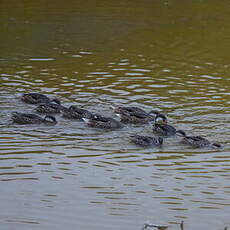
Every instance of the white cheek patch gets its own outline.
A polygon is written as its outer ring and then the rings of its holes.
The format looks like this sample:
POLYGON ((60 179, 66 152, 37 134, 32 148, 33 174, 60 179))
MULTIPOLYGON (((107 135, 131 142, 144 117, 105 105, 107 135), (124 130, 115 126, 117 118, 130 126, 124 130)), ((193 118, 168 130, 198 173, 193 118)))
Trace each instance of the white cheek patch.
POLYGON ((162 118, 158 118, 157 117, 156 122, 162 122, 163 121, 162 118))

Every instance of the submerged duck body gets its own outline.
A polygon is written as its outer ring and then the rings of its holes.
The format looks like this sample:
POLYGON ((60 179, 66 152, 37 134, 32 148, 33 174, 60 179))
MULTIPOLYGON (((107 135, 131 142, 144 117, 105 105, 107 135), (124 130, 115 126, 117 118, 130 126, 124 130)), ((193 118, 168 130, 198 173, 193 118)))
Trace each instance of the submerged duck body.
POLYGON ((165 136, 167 137, 172 136, 176 134, 176 128, 175 128, 172 126, 167 124, 167 120, 166 116, 162 114, 158 114, 155 118, 155 121, 153 125, 153 132, 158 135, 161 136, 165 136), (162 123, 160 123, 159 124, 158 119, 161 119, 162 121, 162 123))
POLYGON ((155 116, 151 115, 154 114, 154 115, 158 114, 158 112, 154 110, 150 111, 149 113, 137 107, 131 107, 133 106, 128 107, 124 107, 121 106, 117 107, 113 107, 113 111, 118 115, 123 123, 141 124, 145 124, 155 119, 155 116))
POLYGON ((89 118, 83 118, 84 122, 86 122, 87 125, 91 127, 105 129, 115 129, 122 128, 123 126, 120 122, 112 118, 108 117, 104 117, 100 115, 94 115, 93 117, 89 118))
POLYGON ((36 107, 36 112, 46 114, 57 114, 66 109, 68 109, 61 105, 60 101, 56 99, 53 99, 51 103, 43 103, 39 104, 37 108, 36 107))
POLYGON ((189 145, 196 148, 202 148, 206 147, 221 148, 222 146, 222 145, 218 143, 211 143, 210 141, 203 137, 199 136, 187 136, 185 132, 181 130, 178 130, 177 133, 177 135, 183 137, 181 141, 184 144, 189 145))
POLYGON ((41 123, 47 124, 51 124, 53 125, 57 123, 56 118, 52 116, 46 116, 43 118, 35 114, 29 114, 23 113, 13 112, 11 117, 13 122, 20 124, 43 124, 41 123))
POLYGON ((81 120, 84 118, 91 118, 95 115, 93 113, 85 109, 78 108, 77 106, 70 106, 69 108, 64 110, 63 113, 63 117, 68 119, 72 119, 81 120))
POLYGON ((163 138, 161 137, 157 137, 143 136, 135 134, 135 135, 130 136, 131 141, 137 145, 144 147, 158 147, 162 146, 163 142, 163 138))
POLYGON ((25 102, 25 103, 32 104, 48 103, 52 102, 51 101, 51 99, 44 95, 39 93, 25 93, 27 94, 23 94, 21 98, 21 100, 25 102))

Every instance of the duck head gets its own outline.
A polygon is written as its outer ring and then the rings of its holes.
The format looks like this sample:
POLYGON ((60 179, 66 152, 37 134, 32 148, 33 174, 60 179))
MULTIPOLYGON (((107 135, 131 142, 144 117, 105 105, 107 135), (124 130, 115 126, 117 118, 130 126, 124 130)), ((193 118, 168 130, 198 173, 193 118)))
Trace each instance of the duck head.
POLYGON ((156 115, 155 119, 155 123, 160 123, 167 124, 167 118, 164 114, 160 114, 160 113, 156 115))

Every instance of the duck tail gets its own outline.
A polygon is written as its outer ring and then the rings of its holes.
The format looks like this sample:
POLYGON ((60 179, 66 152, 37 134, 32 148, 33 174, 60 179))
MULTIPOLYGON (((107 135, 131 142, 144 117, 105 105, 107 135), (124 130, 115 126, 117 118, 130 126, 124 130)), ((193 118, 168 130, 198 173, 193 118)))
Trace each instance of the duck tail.
POLYGON ((212 143, 212 147, 215 148, 223 148, 223 146, 219 143, 212 143))

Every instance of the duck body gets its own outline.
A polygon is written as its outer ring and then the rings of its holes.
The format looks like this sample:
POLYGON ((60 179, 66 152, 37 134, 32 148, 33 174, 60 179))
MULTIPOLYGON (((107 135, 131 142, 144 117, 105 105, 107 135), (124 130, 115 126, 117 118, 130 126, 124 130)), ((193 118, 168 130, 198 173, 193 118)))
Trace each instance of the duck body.
POLYGON ((176 134, 176 130, 173 126, 166 124, 161 124, 155 123, 153 126, 153 132, 158 135, 161 136, 168 136, 166 137, 172 136, 176 134))
POLYGON ((153 112, 157 113, 157 111, 150 111, 149 113, 137 107, 131 107, 133 106, 128 107, 124 107, 120 106, 118 107, 113 107, 113 111, 120 117, 122 123, 142 124, 145 124, 153 120, 154 120, 155 116, 152 115, 153 112))
POLYGON ((135 134, 135 135, 130 136, 131 141, 137 145, 144 147, 158 147, 162 146, 163 142, 163 138, 161 137, 157 137, 143 136, 135 134))
POLYGON ((181 141, 181 143, 192 146, 192 147, 197 148, 211 147, 216 148, 221 148, 222 146, 221 144, 217 143, 211 143, 210 141, 203 137, 199 136, 187 136, 184 131, 178 130, 177 132, 177 136, 178 135, 183 137, 181 141))
POLYGON ((77 106, 71 106, 67 109, 64 109, 63 112, 63 117, 68 119, 72 119, 81 120, 84 118, 91 118, 95 115, 93 113, 85 109, 78 108, 77 106))
POLYGON ((188 137, 184 137, 182 140, 182 143, 190 145, 197 148, 207 147, 210 146, 211 143, 206 139, 200 136, 186 136, 188 137))
POLYGON ((57 114, 66 109, 67 109, 67 108, 61 105, 59 100, 55 99, 53 99, 51 103, 42 103, 37 106, 36 111, 36 112, 46 114, 57 114))
POLYGON ((46 116, 43 118, 35 114, 30 114, 15 112, 13 112, 11 117, 13 122, 20 124, 43 124, 41 123, 48 124, 53 124, 53 125, 57 123, 55 117, 51 116, 46 116))
POLYGON ((131 106, 117 106, 119 107, 114 107, 114 112, 117 113, 115 112, 119 113, 126 112, 132 114, 142 114, 147 115, 149 114, 144 111, 144 110, 137 107, 131 106))
POLYGON ((48 103, 52 100, 51 99, 44 95, 39 93, 25 93, 27 94, 23 94, 21 98, 21 100, 25 102, 25 103, 32 104, 48 103))
POLYGON ((91 127, 105 129, 115 129, 122 128, 123 126, 120 122, 112 118, 108 117, 104 117, 100 115, 94 115, 93 117, 89 118, 84 117, 83 119, 86 124, 91 127))
POLYGON ((129 124, 127 123, 134 124, 145 124, 149 122, 151 120, 148 117, 136 114, 135 115, 125 114, 118 114, 119 118, 120 116, 120 121, 123 123, 129 124))

